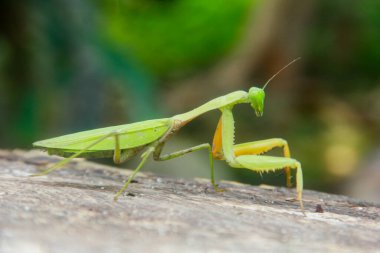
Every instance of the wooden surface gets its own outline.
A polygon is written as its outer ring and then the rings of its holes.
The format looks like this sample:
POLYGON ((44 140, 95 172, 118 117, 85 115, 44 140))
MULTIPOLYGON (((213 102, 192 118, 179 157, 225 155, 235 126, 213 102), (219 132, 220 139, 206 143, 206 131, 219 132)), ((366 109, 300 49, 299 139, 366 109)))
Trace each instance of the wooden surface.
POLYGON ((163 178, 150 174, 139 174, 130 189, 130 193, 120 198, 118 202, 113 202, 113 195, 132 171, 117 169, 80 160, 69 164, 68 169, 56 171, 47 176, 32 178, 27 176, 36 172, 36 168, 58 160, 54 157, 50 157, 40 152, 0 151, 0 252, 154 252, 331 252, 380 252, 380 206, 346 197, 306 190, 304 195, 306 218, 300 211, 298 203, 292 200, 295 195, 294 189, 252 186, 231 182, 220 182, 226 192, 214 193, 207 179, 184 180, 177 178, 163 178))

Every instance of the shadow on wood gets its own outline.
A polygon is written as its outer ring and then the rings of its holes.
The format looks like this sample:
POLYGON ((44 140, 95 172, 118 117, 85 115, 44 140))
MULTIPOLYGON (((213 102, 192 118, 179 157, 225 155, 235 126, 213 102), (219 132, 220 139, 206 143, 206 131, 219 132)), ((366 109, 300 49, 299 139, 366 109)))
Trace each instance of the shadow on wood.
POLYGON ((380 242, 380 205, 352 199, 347 197, 306 190, 304 194, 306 217, 302 215, 298 203, 293 200, 296 190, 276 187, 259 187, 224 181, 219 185, 227 191, 215 194, 208 179, 189 180, 158 177, 152 174, 140 173, 129 189, 117 202, 112 201, 114 194, 121 186, 131 171, 123 170, 79 160, 70 163, 66 169, 57 171, 42 177, 30 178, 29 175, 37 172, 36 168, 57 161, 57 158, 51 157, 37 151, 30 152, 16 151, 0 151, 0 252, 258 252, 379 252, 380 242))

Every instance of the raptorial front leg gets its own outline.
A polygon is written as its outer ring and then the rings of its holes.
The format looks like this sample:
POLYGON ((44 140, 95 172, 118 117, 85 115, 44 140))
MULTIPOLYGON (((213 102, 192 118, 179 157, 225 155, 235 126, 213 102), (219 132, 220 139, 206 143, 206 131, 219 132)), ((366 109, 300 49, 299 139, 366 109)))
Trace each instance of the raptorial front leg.
MULTIPOLYGON (((231 167, 238 168, 246 168, 260 173, 270 171, 274 171, 280 169, 296 169, 296 177, 297 197, 303 210, 302 196, 303 184, 303 178, 301 165, 297 160, 286 157, 279 157, 256 155, 270 150, 275 147, 284 147, 284 156, 290 156, 289 148, 285 140, 279 139, 272 139, 235 145, 234 142, 234 121, 232 111, 232 107, 225 107, 221 109, 222 115, 217 127, 214 137, 213 146, 213 154, 215 158, 225 160, 231 167)), ((287 183, 290 184, 290 172, 287 176, 287 183)))
MULTIPOLYGON (((283 148, 283 153, 284 157, 290 158, 290 152, 288 144, 286 140, 279 138, 271 138, 273 139, 262 140, 245 143, 233 145, 233 152, 234 156, 247 155, 256 155, 265 153, 277 147, 279 148, 283 148)), ((212 149, 213 153, 213 157, 216 159, 223 160, 224 158, 223 146, 222 125, 222 117, 221 117, 216 128, 214 136, 212 149)), ((286 183, 287 187, 291 187, 291 172, 289 167, 285 167, 284 169, 286 177, 286 183)), ((229 123, 227 127, 233 130, 234 126, 229 123)), ((231 114, 229 122, 233 121, 232 113, 231 114)), ((224 114, 228 114, 228 112, 224 114)))
MULTIPOLYGON (((275 148, 282 148, 284 157, 289 158, 290 158, 290 152, 288 144, 286 140, 279 138, 271 138, 273 139, 269 139, 256 141, 245 143, 234 145, 234 148, 233 148, 235 156, 248 155, 257 155, 265 153, 275 148)), ((291 187, 292 186, 291 179, 291 174, 290 167, 285 167, 284 169, 286 177, 286 183, 287 187, 291 187)))
POLYGON ((303 209, 302 195, 303 187, 303 177, 301 165, 297 160, 290 158, 269 156, 257 155, 243 155, 236 157, 236 162, 241 166, 233 166, 236 168, 244 168, 261 173, 264 172, 268 172, 277 170, 282 169, 286 167, 291 168, 296 170, 296 180, 297 198, 300 202, 301 208, 303 209))

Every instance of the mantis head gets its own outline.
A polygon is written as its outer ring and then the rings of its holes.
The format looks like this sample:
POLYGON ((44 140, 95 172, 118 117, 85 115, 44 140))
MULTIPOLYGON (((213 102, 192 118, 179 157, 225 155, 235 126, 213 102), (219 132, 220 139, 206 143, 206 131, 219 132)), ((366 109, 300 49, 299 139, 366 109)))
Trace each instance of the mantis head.
POLYGON ((264 90, 270 81, 272 81, 276 76, 290 65, 300 59, 301 58, 296 58, 281 69, 276 73, 267 81, 263 87, 264 88, 253 87, 249 89, 248 96, 249 101, 251 105, 255 111, 257 117, 261 117, 263 114, 265 95, 265 94, 264 90))
POLYGON ((256 114, 257 117, 261 117, 263 114, 264 105, 265 95, 264 89, 255 87, 253 87, 249 89, 248 95, 249 101, 256 114))

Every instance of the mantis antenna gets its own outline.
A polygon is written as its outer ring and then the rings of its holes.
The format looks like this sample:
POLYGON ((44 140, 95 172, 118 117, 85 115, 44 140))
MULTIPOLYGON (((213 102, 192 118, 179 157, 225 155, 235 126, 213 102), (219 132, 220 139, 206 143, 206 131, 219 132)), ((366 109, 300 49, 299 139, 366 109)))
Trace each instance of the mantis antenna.
POLYGON ((264 90, 266 86, 267 86, 270 81, 271 81, 281 72, 292 64, 302 58, 300 57, 297 58, 293 60, 281 69, 270 78, 265 84, 262 89, 264 90))

